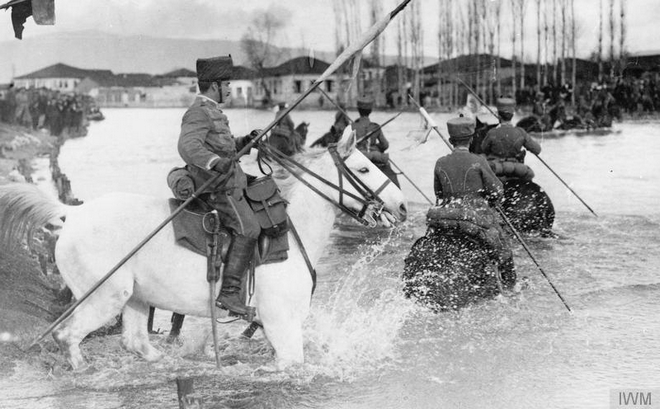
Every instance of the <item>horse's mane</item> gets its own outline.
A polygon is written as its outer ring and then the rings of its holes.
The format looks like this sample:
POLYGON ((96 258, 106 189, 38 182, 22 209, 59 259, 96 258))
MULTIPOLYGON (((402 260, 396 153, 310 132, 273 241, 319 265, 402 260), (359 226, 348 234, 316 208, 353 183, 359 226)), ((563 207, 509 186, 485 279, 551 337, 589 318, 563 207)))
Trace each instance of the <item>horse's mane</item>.
MULTIPOLYGON (((289 199, 293 187, 299 180, 287 170, 283 168, 274 162, 269 162, 273 169, 273 176, 285 199, 289 199)), ((327 152, 327 149, 323 148, 307 148, 303 152, 293 155, 292 159, 304 166, 307 167, 313 162, 317 160, 327 152)), ((300 175, 304 171, 294 166, 294 173, 300 175)))

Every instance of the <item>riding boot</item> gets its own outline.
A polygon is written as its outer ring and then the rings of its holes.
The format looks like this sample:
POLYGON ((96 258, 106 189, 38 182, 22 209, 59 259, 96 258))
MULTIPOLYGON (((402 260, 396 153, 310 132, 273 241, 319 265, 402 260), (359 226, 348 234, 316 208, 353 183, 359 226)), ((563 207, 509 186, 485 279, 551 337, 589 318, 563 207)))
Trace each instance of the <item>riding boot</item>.
POLYGON ((253 257, 256 243, 256 239, 249 238, 238 234, 234 238, 229 249, 223 273, 221 290, 216 302, 217 307, 226 309, 231 313, 241 316, 248 314, 246 306, 241 300, 241 288, 242 280, 250 262, 253 257))

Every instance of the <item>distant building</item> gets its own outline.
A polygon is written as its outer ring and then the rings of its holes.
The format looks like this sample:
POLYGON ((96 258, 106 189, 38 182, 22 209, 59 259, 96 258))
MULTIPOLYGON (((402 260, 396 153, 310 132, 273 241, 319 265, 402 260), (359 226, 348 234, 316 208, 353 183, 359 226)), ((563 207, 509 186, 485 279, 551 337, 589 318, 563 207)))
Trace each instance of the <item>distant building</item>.
POLYGON ((42 87, 67 93, 75 92, 76 88, 81 81, 88 77, 94 78, 99 77, 105 77, 114 75, 110 70, 90 70, 73 67, 62 63, 56 64, 28 74, 14 78, 14 83, 16 88, 40 88, 42 87))
POLYGON ((43 87, 65 93, 78 93, 92 96, 100 107, 185 107, 191 104, 196 93, 196 74, 191 71, 182 69, 160 76, 153 76, 149 74, 139 73, 113 74, 111 70, 92 70, 82 69, 59 63, 31 73, 15 78, 15 87, 38 88, 43 87))
MULTIPOLYGON (((287 61, 280 65, 266 70, 266 75, 256 88, 255 97, 257 101, 263 100, 266 96, 264 86, 270 90, 272 102, 291 102, 295 100, 307 90, 314 82, 329 66, 329 64, 316 58, 302 57, 298 57, 287 61)), ((329 104, 320 93, 316 93, 301 102, 300 106, 307 107, 320 107, 329 104)), ((337 89, 335 76, 333 75, 321 85, 324 91, 329 94, 332 98, 336 98, 337 89)))
POLYGON ((181 68, 167 73, 157 77, 161 78, 168 79, 176 81, 179 85, 187 85, 191 87, 196 86, 197 82, 198 82, 196 72, 185 68, 181 68))
POLYGON ((234 65, 230 82, 231 95, 231 99, 229 102, 229 106, 234 107, 255 107, 255 85, 254 81, 256 77, 256 72, 253 70, 243 66, 235 66, 234 65))

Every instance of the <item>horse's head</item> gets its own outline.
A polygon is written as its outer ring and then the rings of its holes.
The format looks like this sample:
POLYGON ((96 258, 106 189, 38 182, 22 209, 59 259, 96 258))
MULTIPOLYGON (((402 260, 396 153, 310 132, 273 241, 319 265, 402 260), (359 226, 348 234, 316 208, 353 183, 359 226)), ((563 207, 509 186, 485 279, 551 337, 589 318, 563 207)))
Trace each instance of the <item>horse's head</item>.
MULTIPOLYGON (((407 216, 407 208, 405 198, 400 189, 375 165, 361 152, 356 147, 356 133, 348 126, 336 146, 335 164, 342 172, 342 166, 351 175, 357 179, 357 187, 345 181, 341 183, 343 188, 357 196, 363 197, 372 203, 373 207, 367 211, 366 217, 371 217, 388 225, 392 222, 405 220, 407 216)), ((342 200, 344 205, 358 212, 362 212, 365 204, 349 196, 344 196, 342 200)))
POLYGON ((308 133, 309 122, 302 122, 295 128, 295 132, 296 132, 305 140, 306 137, 308 133))

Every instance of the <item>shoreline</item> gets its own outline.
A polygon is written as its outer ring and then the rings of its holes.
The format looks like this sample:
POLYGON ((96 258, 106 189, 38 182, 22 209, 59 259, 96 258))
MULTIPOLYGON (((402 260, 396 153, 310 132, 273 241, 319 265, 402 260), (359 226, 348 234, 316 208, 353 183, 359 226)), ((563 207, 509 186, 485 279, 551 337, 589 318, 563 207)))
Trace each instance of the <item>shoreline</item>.
MULTIPOLYGON (((43 355, 48 353, 45 348, 27 352, 22 349, 64 311, 70 299, 55 266, 54 253, 55 237, 45 231, 37 230, 28 241, 27 246, 20 246, 10 251, 0 250, 0 328, 0 375, 12 375, 19 362, 27 362, 38 367, 44 367, 43 355)), ((58 159, 60 148, 68 138, 51 136, 49 132, 44 130, 33 130, 18 126, 0 123, 0 184, 13 183, 35 183, 33 161, 48 156, 50 178, 46 178, 45 183, 51 183, 60 201, 69 205, 80 204, 79 200, 74 197, 69 179, 60 169, 58 159)))

